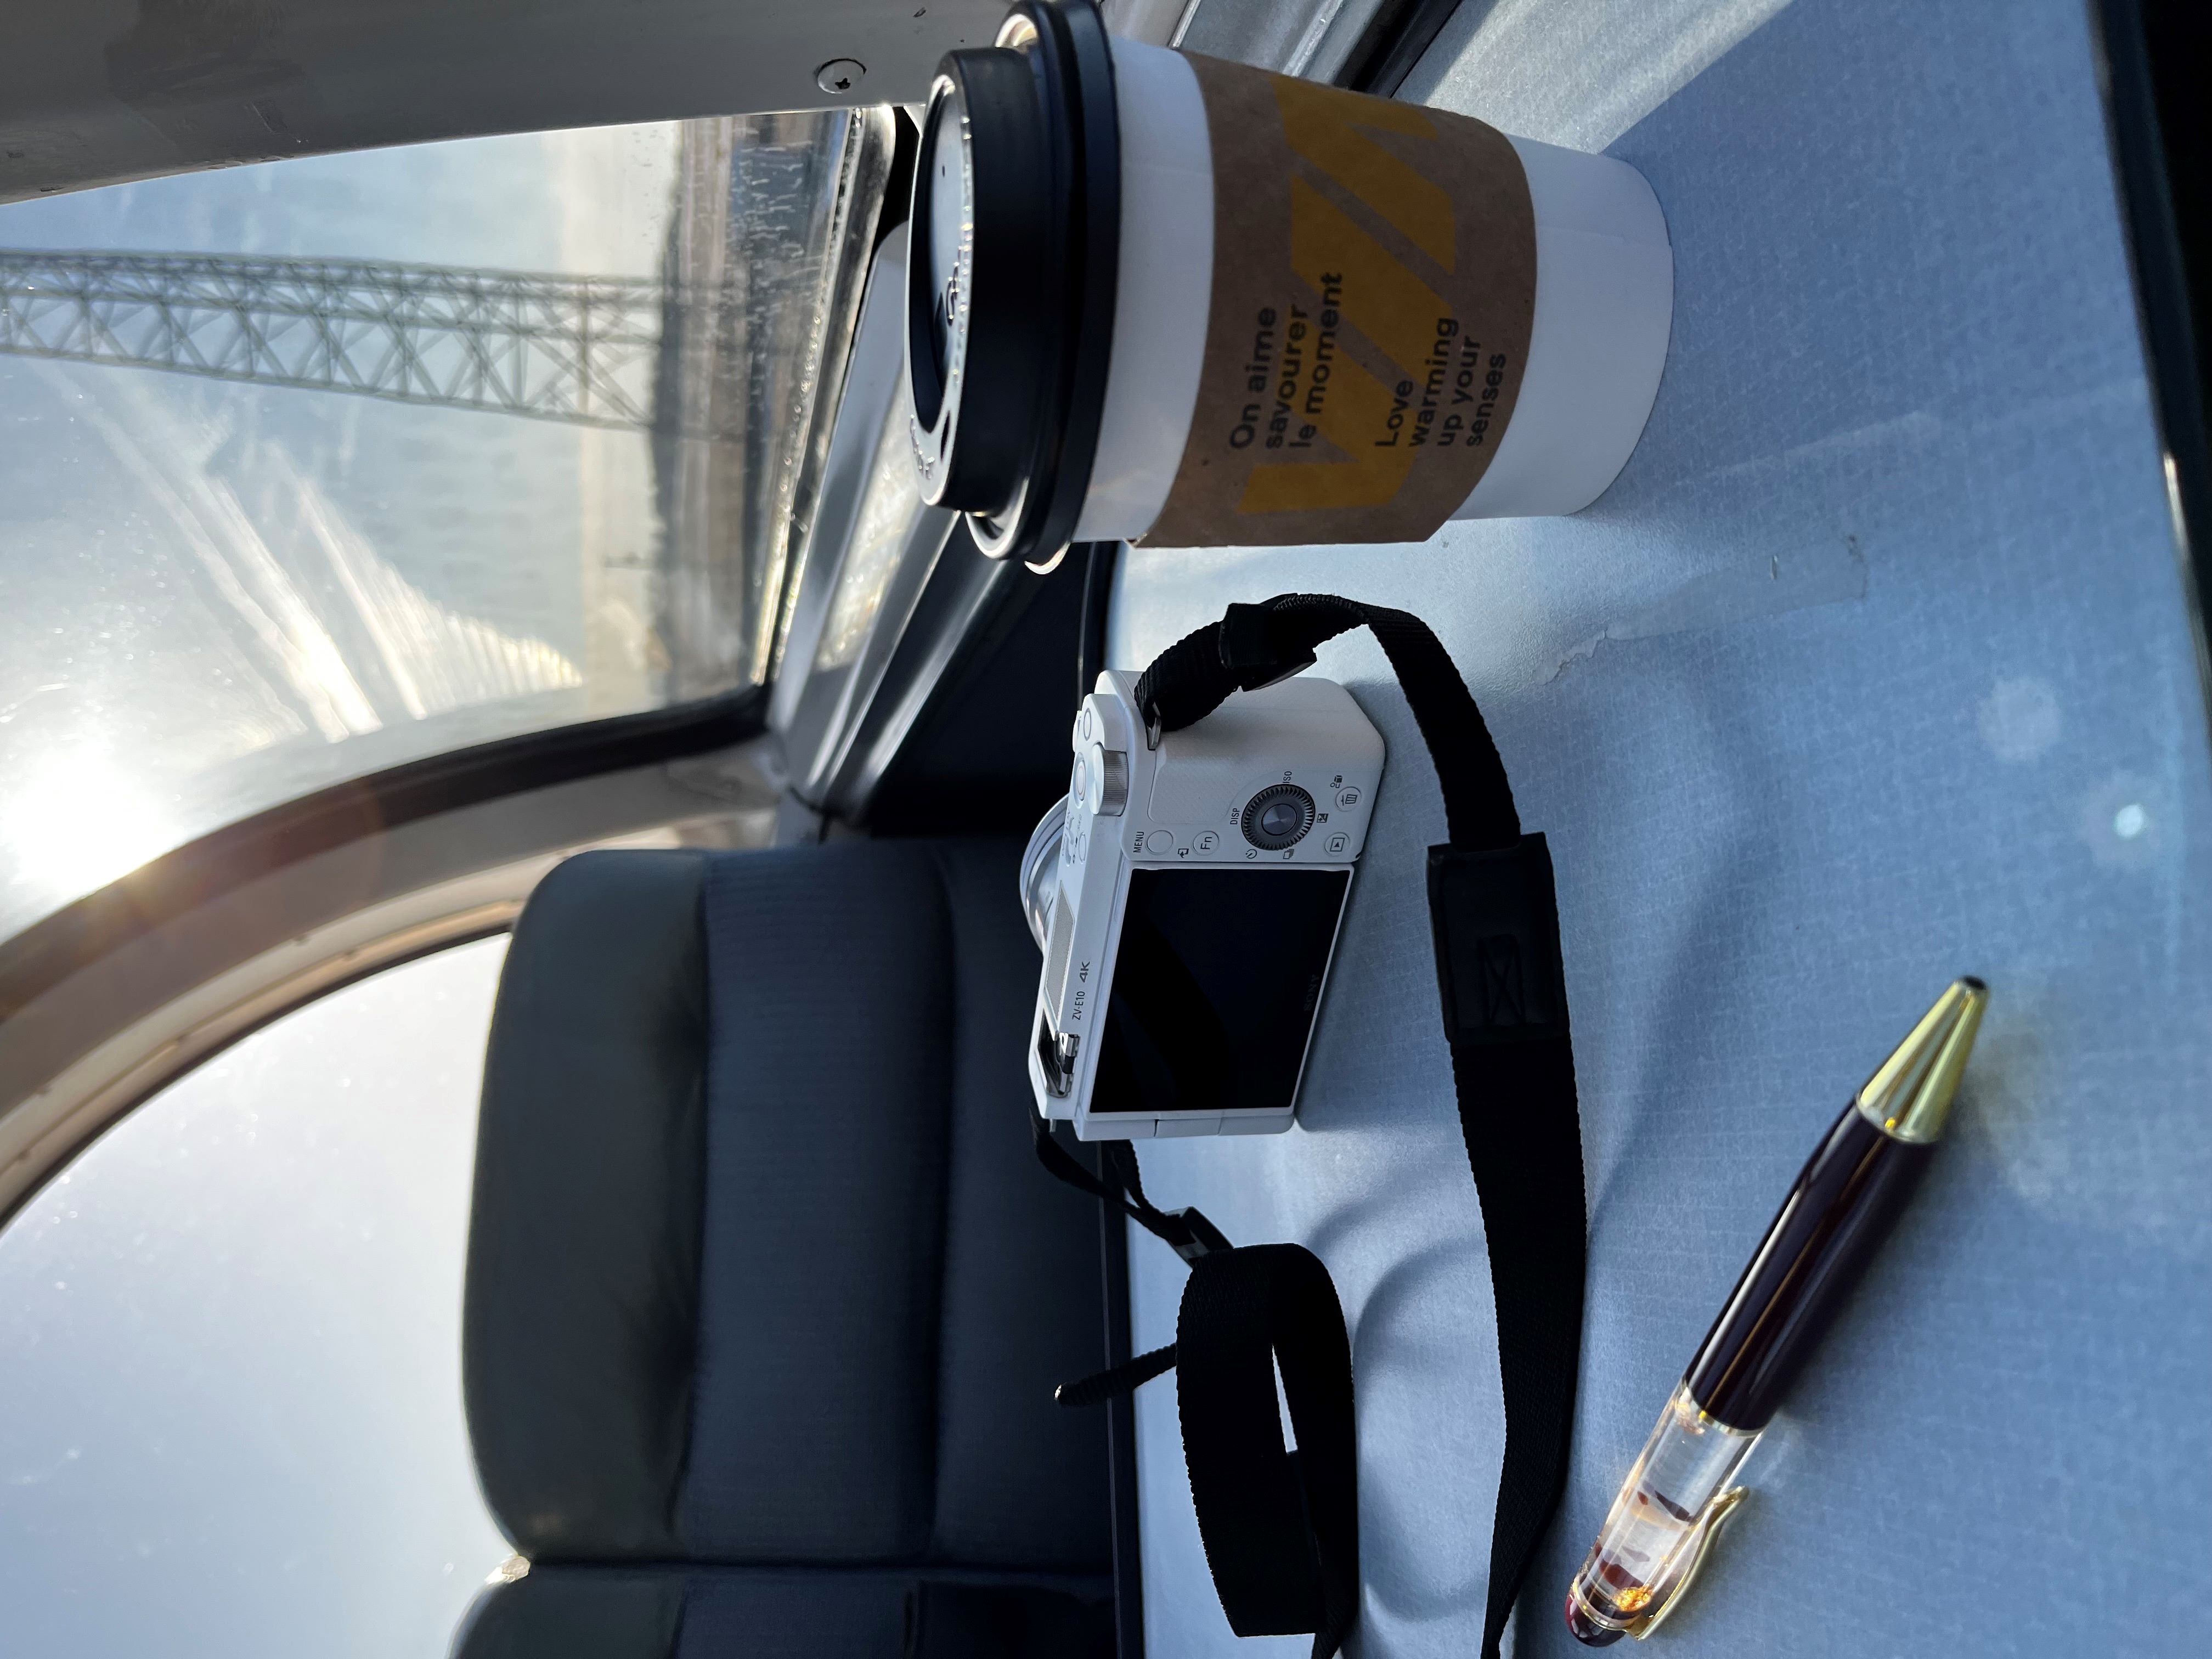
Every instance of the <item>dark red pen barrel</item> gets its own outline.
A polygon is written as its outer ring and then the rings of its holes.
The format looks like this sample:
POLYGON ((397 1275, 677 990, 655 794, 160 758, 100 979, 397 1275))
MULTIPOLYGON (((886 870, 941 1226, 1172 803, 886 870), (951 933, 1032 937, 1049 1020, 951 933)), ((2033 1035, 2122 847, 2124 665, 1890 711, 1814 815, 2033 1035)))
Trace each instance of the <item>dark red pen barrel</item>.
POLYGON ((1765 1426, 1836 1317, 1924 1173, 1936 1146, 1899 1140, 1869 1121, 1854 1103, 1846 1107, 1807 1164, 1684 1377, 1699 1408, 1734 1428, 1755 1431, 1765 1426))

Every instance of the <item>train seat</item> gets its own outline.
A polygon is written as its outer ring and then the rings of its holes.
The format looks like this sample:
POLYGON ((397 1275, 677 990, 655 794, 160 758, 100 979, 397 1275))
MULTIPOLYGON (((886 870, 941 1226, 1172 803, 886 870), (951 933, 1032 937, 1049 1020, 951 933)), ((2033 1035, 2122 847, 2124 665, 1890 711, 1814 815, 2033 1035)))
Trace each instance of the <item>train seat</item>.
POLYGON ((567 860, 541 884, 515 927, 489 1041, 467 1263, 462 1359, 470 1433, 486 1501, 531 1572, 483 1595, 456 1643, 462 1659, 685 1659, 717 1651, 887 1659, 915 1648, 1060 1655, 1112 1649, 1108 1454, 1100 1416, 1055 1407, 1052 1386, 1105 1363, 1097 1209, 1035 1166, 1022 1049, 1037 963, 1015 900, 1013 844, 858 840, 758 852, 597 851, 567 860))

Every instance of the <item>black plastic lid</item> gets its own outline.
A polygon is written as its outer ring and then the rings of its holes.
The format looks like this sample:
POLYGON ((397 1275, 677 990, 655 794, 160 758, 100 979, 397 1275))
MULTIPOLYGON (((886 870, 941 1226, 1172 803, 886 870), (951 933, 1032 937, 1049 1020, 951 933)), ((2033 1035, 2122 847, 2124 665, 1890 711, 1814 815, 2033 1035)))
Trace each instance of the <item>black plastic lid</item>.
POLYGON ((1120 206, 1118 120, 1108 38, 1093 0, 1022 0, 1009 15, 993 48, 952 52, 942 60, 921 127, 909 229, 908 354, 910 430, 924 499, 968 514, 974 538, 985 553, 1050 569, 1070 544, 1087 492, 1103 412, 1114 313, 1120 206))

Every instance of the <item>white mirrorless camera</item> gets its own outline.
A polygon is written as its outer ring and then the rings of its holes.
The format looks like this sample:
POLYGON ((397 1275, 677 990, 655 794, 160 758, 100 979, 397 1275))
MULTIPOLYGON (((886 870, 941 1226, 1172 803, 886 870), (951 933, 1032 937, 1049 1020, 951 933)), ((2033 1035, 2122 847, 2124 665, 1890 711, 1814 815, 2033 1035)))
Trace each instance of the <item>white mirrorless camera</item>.
POLYGON ((1024 901, 1045 957, 1027 1065, 1040 1112, 1088 1140, 1285 1131, 1292 1121, 1312 1028, 1386 756, 1382 737, 1341 685, 1304 676, 1233 695, 1208 716, 1151 744, 1133 698, 1135 676, 1103 672, 1074 721, 1070 795, 1040 823, 1023 866, 1024 901))

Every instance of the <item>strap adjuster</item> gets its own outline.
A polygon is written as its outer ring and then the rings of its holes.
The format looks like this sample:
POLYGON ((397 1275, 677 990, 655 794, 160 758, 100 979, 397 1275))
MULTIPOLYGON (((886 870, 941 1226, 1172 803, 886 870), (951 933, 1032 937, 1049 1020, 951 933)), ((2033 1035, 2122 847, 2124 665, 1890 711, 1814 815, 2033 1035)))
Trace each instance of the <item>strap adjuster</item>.
POLYGON ((1202 1257, 1230 1249, 1231 1243, 1200 1210, 1193 1206, 1164 1212, 1167 1217, 1182 1224, 1185 1237, 1180 1242, 1170 1242, 1176 1255, 1188 1263, 1194 1263, 1202 1257))
POLYGON ((1230 604, 1218 628, 1218 647, 1221 665, 1233 674, 1240 689, 1248 691, 1259 690, 1298 674, 1318 660, 1312 648, 1296 645, 1286 650, 1280 636, 1280 615, 1268 605, 1230 604))

